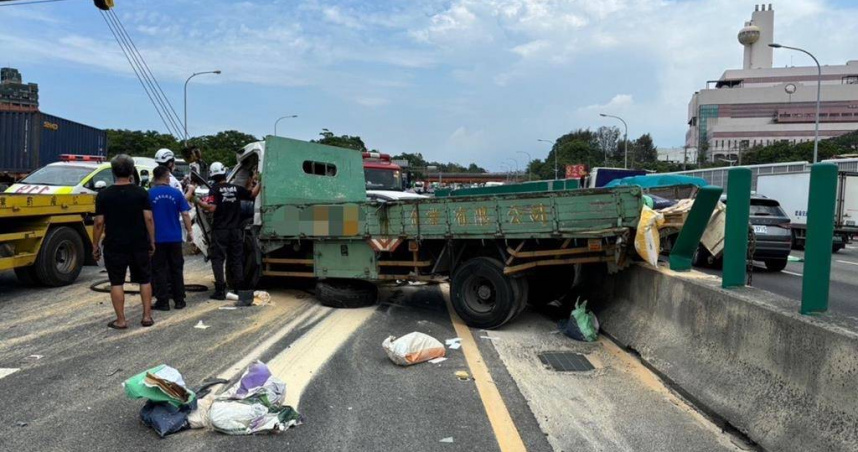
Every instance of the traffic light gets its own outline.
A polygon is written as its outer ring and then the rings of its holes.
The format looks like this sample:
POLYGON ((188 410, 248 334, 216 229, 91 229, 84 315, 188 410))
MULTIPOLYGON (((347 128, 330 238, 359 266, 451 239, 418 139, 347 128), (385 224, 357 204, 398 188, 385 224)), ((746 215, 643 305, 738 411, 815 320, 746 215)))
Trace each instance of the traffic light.
POLYGON ((98 9, 107 11, 114 7, 114 0, 94 0, 94 4, 98 9))

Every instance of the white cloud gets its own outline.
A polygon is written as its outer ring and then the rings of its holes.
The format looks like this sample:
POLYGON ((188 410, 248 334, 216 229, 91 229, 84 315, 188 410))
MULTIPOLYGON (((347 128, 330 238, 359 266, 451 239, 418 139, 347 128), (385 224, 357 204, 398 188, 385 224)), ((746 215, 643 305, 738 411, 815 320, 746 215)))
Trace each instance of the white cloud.
POLYGON ((579 109, 580 110, 605 112, 609 113, 612 111, 617 111, 626 109, 634 104, 633 96, 628 94, 617 94, 610 99, 610 101, 604 104, 595 104, 586 106, 579 109))

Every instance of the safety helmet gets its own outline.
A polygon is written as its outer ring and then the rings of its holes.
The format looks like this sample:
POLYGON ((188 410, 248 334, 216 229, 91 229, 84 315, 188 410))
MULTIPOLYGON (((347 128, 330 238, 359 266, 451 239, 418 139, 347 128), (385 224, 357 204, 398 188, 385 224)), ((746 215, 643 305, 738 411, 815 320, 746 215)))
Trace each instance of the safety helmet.
POLYGON ((171 150, 164 148, 160 148, 155 154, 154 158, 157 163, 161 164, 165 164, 170 162, 171 160, 175 160, 175 155, 171 150))
POLYGON ((220 162, 215 162, 211 164, 210 169, 210 176, 214 176, 225 175, 227 171, 225 166, 220 162))

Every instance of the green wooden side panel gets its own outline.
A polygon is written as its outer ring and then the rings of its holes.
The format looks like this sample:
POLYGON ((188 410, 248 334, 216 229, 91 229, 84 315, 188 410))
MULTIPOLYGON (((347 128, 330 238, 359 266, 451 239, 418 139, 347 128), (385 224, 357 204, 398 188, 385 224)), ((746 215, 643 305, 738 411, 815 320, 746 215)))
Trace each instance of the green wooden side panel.
POLYGON ((361 152, 285 138, 267 136, 262 175, 264 188, 262 206, 263 210, 273 206, 313 204, 360 203, 366 201, 365 180, 361 152), (331 165, 336 168, 335 175, 318 175, 305 173, 305 162, 313 162, 331 165))
POLYGON ((325 278, 377 279, 378 275, 376 256, 375 252, 366 242, 359 240, 335 240, 331 241, 319 241, 314 244, 314 269, 316 277, 325 278))
POLYGON ((558 180, 536 181, 488 187, 467 188, 450 191, 436 192, 436 197, 483 196, 509 194, 534 193, 547 193, 552 192, 578 189, 580 187, 578 179, 569 179, 567 180, 558 180))

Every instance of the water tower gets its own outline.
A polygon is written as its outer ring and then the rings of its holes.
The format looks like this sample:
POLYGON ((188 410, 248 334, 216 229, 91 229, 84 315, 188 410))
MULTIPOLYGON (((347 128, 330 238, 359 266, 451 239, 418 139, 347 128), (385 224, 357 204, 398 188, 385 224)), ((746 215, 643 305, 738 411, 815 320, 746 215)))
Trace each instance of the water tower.
POLYGON ((770 3, 768 7, 764 4, 756 6, 751 18, 739 32, 737 37, 739 41, 744 47, 744 58, 743 69, 763 69, 772 68, 773 58, 773 49, 767 46, 773 42, 774 12, 770 3))

